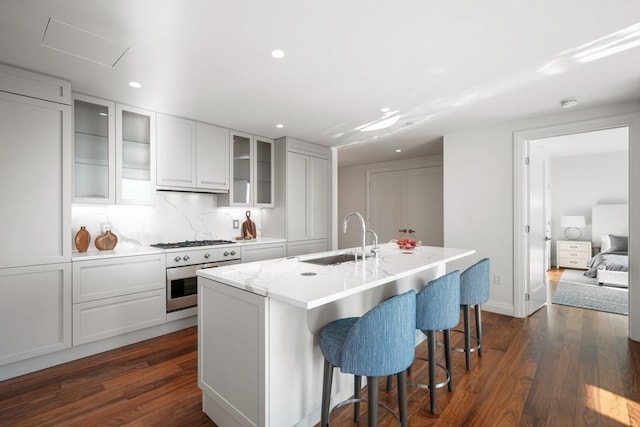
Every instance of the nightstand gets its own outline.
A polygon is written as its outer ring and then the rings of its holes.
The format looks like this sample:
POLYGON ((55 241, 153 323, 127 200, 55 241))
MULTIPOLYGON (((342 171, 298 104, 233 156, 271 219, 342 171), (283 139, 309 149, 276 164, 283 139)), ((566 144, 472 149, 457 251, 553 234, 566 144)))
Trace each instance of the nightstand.
POLYGON ((573 268, 580 269, 588 269, 587 264, 592 256, 592 243, 589 241, 576 241, 557 241, 557 267, 573 268))

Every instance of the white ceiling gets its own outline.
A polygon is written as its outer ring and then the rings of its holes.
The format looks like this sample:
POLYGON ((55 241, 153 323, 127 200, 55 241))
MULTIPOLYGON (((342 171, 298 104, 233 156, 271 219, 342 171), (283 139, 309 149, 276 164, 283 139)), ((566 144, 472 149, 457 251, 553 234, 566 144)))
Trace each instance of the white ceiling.
MULTIPOLYGON (((457 131, 489 126, 530 117, 562 113, 558 101, 571 96, 579 99, 578 109, 640 99, 640 1, 286 1, 0 0, 0 61, 72 80, 74 90, 152 110, 191 118, 268 137, 293 136, 329 146, 351 146, 338 152, 340 166, 442 153, 442 135, 457 131), (128 50, 113 68, 41 45, 49 17, 85 31, 88 39, 128 50), (576 56, 593 48, 606 48, 609 42, 637 46, 590 62, 580 62, 576 56), (382 107, 388 107, 400 117, 395 125, 383 130, 363 132, 356 128, 383 119, 382 107), (278 61, 269 56, 272 49, 282 49, 287 56, 278 61), (132 89, 126 84, 133 79, 143 84, 142 89, 132 89)), ((74 39, 76 47, 85 52, 92 48, 74 39)))

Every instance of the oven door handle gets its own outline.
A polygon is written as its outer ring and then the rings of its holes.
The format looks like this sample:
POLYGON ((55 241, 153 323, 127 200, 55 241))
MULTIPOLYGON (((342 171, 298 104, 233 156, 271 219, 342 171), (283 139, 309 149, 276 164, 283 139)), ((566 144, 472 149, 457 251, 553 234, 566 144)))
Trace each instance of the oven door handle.
POLYGON ((205 269, 216 268, 221 266, 219 262, 215 262, 211 263, 207 263, 200 266, 199 269, 205 269))

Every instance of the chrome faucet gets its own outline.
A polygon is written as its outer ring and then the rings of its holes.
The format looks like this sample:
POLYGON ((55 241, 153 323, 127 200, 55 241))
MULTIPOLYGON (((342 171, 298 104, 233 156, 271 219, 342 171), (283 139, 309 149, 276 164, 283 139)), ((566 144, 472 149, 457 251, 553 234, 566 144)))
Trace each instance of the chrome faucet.
MULTIPOLYGON (((366 239, 366 232, 367 234, 365 220, 359 212, 349 212, 345 217, 343 221, 343 233, 346 233, 348 221, 351 216, 356 216, 360 219, 361 227, 361 235, 362 245, 361 252, 362 260, 364 261, 366 257, 365 253, 366 239)), ((357 251, 356 250, 355 257, 356 262, 358 258, 357 251)))
POLYGON ((372 254, 377 255, 380 249, 378 243, 378 237, 376 232, 372 230, 368 229, 370 230, 366 230, 366 233, 371 233, 373 237, 374 241, 373 242, 373 246, 370 251, 371 251, 372 254))

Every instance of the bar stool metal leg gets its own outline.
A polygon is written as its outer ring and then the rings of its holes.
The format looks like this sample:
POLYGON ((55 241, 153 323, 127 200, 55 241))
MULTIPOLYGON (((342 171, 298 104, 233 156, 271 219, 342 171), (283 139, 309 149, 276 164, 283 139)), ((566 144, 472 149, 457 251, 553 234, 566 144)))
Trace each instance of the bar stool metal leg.
POLYGON ((445 354, 445 362, 449 377, 448 388, 449 391, 452 392, 454 391, 454 385, 452 372, 453 372, 452 368, 451 349, 450 330, 448 329, 443 331, 444 338, 445 354))
POLYGON ((475 306, 475 312, 476 332, 478 353, 479 357, 482 357, 482 337, 481 314, 481 308, 479 304, 475 306))
POLYGON ((378 395, 378 377, 371 377, 367 376, 368 402, 368 426, 373 427, 377 427, 378 422, 377 417, 378 395))
POLYGON ((329 423, 329 415, 331 392, 332 384, 333 366, 326 358, 324 362, 323 379, 322 404, 321 411, 321 427, 328 427, 329 423))
MULTIPOLYGON (((355 374, 354 379, 354 399, 359 399, 361 398, 361 376, 355 374)), ((360 409, 360 402, 361 401, 357 400, 356 401, 354 405, 354 422, 358 423, 359 421, 360 409)))
POLYGON ((471 336, 470 313, 470 309, 469 305, 463 305, 464 325, 464 344, 466 365, 466 369, 469 370, 471 369, 471 336))
POLYGON ((436 335, 435 331, 428 331, 427 337, 428 343, 428 356, 429 378, 429 386, 430 400, 431 412, 436 415, 436 403, 437 399, 436 390, 436 335))
POLYGON ((408 416, 407 393, 407 371, 403 371, 397 374, 398 392, 398 401, 399 407, 400 421, 401 427, 408 427, 408 416))

